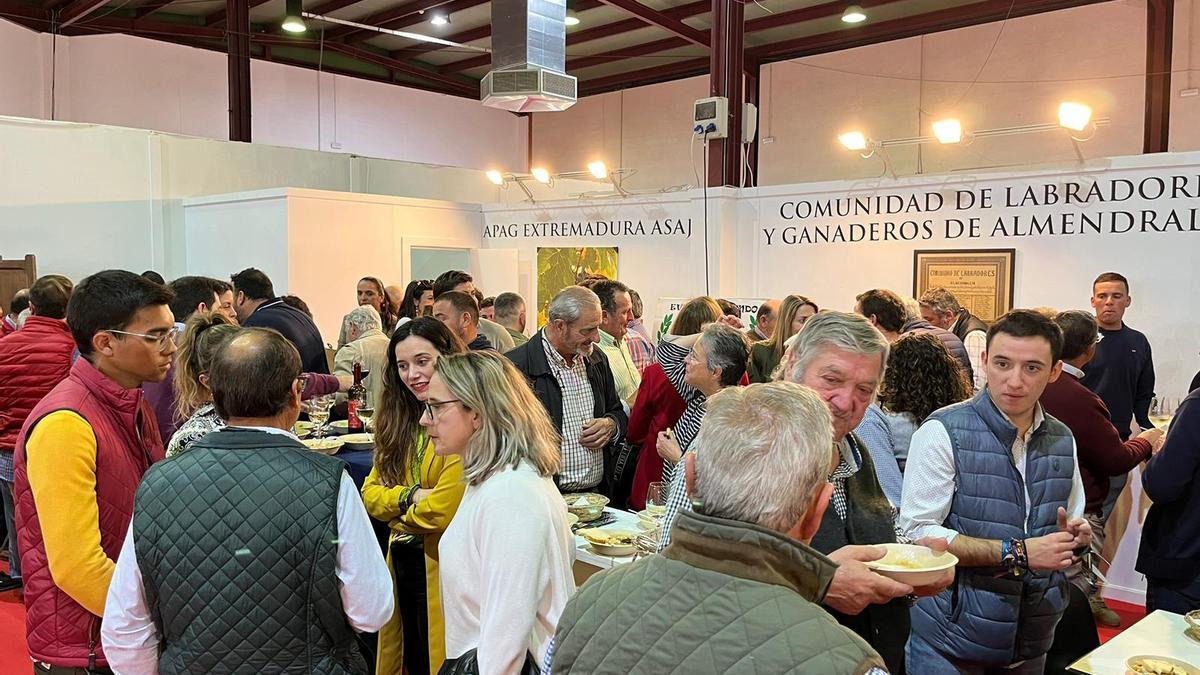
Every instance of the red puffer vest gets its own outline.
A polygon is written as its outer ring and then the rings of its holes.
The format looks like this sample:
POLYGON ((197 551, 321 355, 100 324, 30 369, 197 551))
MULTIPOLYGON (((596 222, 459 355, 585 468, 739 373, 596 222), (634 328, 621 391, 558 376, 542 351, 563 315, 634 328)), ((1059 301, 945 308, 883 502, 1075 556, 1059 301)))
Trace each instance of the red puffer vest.
POLYGON ((60 382, 66 378, 71 368, 71 358, 76 346, 64 320, 36 316, 30 316, 22 330, 5 337, 0 343, 0 450, 13 451, 22 426, 34 406, 60 382))
POLYGON ((131 520, 136 488, 151 464, 165 457, 154 414, 139 389, 126 390, 97 370, 92 364, 82 357, 75 362, 67 379, 58 384, 31 412, 16 445, 14 494, 19 545, 22 556, 25 600, 27 612, 27 638, 29 653, 36 660, 67 668, 106 667, 100 644, 100 618, 89 612, 56 586, 49 569, 36 505, 29 483, 26 462, 26 442, 33 428, 46 414, 71 409, 89 423, 97 441, 96 482, 101 545, 108 558, 116 560, 131 520))

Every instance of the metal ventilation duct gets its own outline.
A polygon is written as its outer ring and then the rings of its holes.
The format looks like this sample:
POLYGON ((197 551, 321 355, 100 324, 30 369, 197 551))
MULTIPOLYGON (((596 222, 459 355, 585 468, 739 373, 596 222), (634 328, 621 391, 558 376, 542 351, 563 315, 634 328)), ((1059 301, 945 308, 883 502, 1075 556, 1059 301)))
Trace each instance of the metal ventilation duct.
POLYGON ((491 4, 492 20, 492 69, 481 82, 481 94, 484 105, 517 112, 561 111, 573 105, 577 99, 576 79, 565 74, 565 0, 493 0, 491 4))

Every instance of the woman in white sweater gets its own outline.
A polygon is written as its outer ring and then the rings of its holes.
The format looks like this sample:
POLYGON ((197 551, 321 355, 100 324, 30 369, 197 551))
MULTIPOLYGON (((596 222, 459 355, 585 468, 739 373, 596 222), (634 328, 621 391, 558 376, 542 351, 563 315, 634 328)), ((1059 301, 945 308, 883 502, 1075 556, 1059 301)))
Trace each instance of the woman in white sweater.
POLYGON ((457 658, 466 661, 476 658, 480 675, 536 673, 565 604, 575 589, 573 575, 574 539, 567 522, 565 503, 551 479, 559 468, 559 437, 541 403, 535 398, 523 375, 506 359, 492 352, 472 352, 440 358, 429 384, 426 411, 420 422, 425 425, 438 455, 461 455, 467 488, 457 512, 440 542, 442 604, 445 618, 446 672, 457 658))

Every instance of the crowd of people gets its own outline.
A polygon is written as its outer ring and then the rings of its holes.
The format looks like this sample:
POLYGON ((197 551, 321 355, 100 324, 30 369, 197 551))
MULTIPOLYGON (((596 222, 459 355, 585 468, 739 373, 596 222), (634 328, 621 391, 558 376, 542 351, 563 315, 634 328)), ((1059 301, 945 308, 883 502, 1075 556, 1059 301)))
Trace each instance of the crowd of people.
POLYGON ((1200 608, 1200 406, 1196 390, 1180 401, 1168 435, 1149 420, 1155 380, 1149 341, 1123 321, 1131 299, 1128 279, 1110 271, 1094 280, 1090 312, 1014 309, 988 325, 941 287, 911 299, 887 289, 865 289, 848 311, 831 310, 798 293, 763 303, 747 327, 733 303, 704 295, 687 301, 662 337, 646 329, 641 296, 618 280, 590 276, 556 293, 545 308, 546 325, 531 331, 524 299, 513 291, 485 297, 468 273, 454 270, 400 288, 363 276, 334 347, 326 345, 302 299, 277 293, 269 276, 251 267, 224 280, 104 270, 79 281, 45 275, 14 297, 0 324, 0 479, 9 566, 0 590, 23 592, 32 669, 42 673, 499 673, 774 672, 961 674, 1058 672, 1060 655, 1081 656, 1069 637, 1120 623, 1101 595, 1103 533, 1128 473, 1138 465, 1150 500, 1136 569, 1147 576, 1147 608, 1183 612, 1200 608), (649 492, 667 486, 657 554, 598 573, 576 589, 575 543, 563 493, 595 492, 620 508, 645 509, 649 492), (311 400, 349 391, 358 372, 374 419, 372 467, 358 485, 339 456, 311 452, 294 433, 311 400), (893 543, 914 544, 959 560, 928 586, 913 587, 877 573, 869 566, 893 543))

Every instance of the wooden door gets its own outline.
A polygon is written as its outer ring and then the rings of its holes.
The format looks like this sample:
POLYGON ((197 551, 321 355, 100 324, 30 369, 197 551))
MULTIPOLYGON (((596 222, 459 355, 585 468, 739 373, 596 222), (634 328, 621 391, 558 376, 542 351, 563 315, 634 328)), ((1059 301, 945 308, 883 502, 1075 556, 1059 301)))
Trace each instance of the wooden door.
POLYGON ((28 254, 22 259, 0 259, 0 304, 4 309, 4 315, 9 312, 9 304, 14 294, 20 289, 29 288, 37 278, 36 265, 36 256, 28 254))

